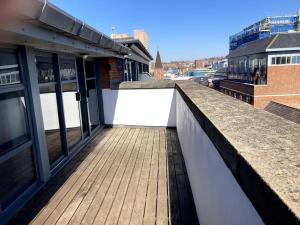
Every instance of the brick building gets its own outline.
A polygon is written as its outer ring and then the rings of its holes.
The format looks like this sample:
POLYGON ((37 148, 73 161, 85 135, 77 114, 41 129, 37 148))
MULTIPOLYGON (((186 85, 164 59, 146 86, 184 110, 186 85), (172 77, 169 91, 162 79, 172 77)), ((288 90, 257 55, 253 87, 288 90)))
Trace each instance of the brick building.
POLYGON ((230 51, 228 58, 228 65, 227 80, 221 81, 220 86, 222 92, 252 104, 258 108, 265 108, 268 104, 271 101, 297 108, 300 108, 300 33, 288 33, 286 34, 278 34, 265 39, 253 41, 241 46, 234 50, 230 51))

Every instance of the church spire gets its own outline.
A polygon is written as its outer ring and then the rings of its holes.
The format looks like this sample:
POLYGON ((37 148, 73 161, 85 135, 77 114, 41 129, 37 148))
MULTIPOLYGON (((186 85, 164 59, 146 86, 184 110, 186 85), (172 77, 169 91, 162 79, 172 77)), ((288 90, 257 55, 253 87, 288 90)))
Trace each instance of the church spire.
POLYGON ((159 50, 157 52, 155 64, 154 71, 154 79, 159 80, 163 79, 164 74, 163 71, 163 66, 160 55, 159 50))

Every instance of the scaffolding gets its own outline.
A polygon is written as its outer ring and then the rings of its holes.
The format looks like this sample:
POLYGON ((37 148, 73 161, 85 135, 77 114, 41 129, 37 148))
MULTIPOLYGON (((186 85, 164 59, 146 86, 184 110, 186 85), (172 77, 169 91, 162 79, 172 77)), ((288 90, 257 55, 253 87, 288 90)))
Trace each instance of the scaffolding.
POLYGON ((300 10, 298 15, 288 16, 282 16, 268 17, 257 22, 247 27, 240 32, 234 35, 230 36, 230 50, 233 50, 240 46, 244 44, 252 41, 269 37, 276 34, 300 31, 300 10))

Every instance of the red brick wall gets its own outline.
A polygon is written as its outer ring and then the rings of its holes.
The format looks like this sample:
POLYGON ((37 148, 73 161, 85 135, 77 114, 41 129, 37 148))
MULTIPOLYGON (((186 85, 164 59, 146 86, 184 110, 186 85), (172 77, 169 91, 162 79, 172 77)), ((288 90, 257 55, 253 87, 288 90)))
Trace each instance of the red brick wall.
POLYGON ((118 66, 118 59, 116 58, 105 58, 101 59, 101 74, 102 88, 109 88, 111 87, 111 83, 118 83, 123 81, 123 70, 119 69, 118 66))
POLYGON ((283 104, 288 105, 292 107, 300 108, 300 96, 297 95, 298 94, 300 95, 300 65, 292 66, 288 65, 286 66, 269 66, 267 76, 267 85, 255 86, 254 96, 258 96, 254 98, 254 106, 259 108, 263 108, 271 101, 277 102, 283 104), (263 96, 268 95, 270 96, 263 96))
POLYGON ((300 65, 292 66, 291 64, 286 66, 268 66, 267 77, 267 85, 248 85, 234 82, 230 81, 221 81, 220 86, 221 89, 224 93, 224 89, 230 90, 234 90, 238 93, 243 93, 254 96, 253 105, 258 108, 265 108, 270 101, 278 102, 279 103, 300 109, 300 65))

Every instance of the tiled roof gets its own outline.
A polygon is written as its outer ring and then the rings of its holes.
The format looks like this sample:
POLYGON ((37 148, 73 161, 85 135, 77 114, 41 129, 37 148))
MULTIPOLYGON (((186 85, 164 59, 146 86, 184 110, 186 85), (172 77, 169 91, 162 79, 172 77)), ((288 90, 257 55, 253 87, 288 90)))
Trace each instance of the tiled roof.
POLYGON ((272 36, 268 38, 257 40, 247 43, 241 46, 234 50, 230 51, 229 55, 226 57, 231 58, 238 57, 248 55, 261 53, 271 51, 276 51, 295 50, 299 50, 300 48, 300 32, 296 32, 298 33, 293 33, 279 34, 272 36))

